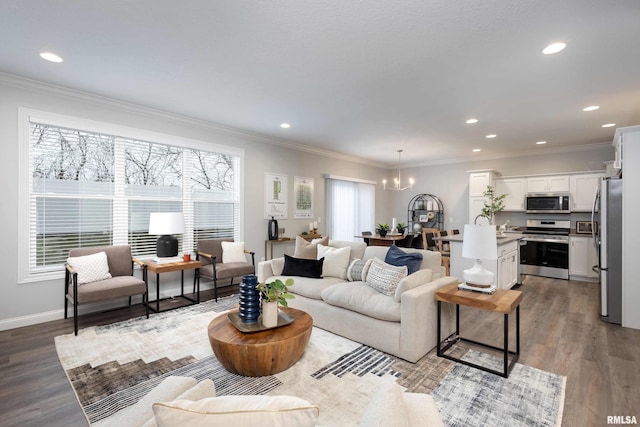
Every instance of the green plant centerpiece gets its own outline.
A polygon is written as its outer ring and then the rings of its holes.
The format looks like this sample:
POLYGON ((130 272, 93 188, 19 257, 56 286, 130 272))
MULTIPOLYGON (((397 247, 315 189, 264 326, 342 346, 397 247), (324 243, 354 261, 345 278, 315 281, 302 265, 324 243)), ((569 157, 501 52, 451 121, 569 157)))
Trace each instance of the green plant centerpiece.
POLYGON ((406 224, 402 223, 398 223, 396 227, 397 232, 401 234, 404 234, 406 228, 406 224))
POLYGON ((494 187, 489 184, 483 193, 483 195, 486 199, 484 203, 484 206, 481 211, 481 215, 487 217, 490 221, 491 224, 495 224, 495 215, 500 212, 504 210, 505 206, 504 204, 504 200, 507 194, 496 195, 494 187))
POLYGON ((268 283, 259 283, 255 288, 260 291, 263 302, 277 302, 284 307, 288 307, 287 299, 294 299, 295 295, 291 294, 287 289, 295 284, 292 278, 288 278, 284 283, 281 279, 276 279, 272 282, 268 283))
POLYGON ((293 278, 289 278, 284 282, 278 278, 269 283, 260 283, 255 287, 260 293, 262 301, 262 322, 265 328, 272 328, 277 326, 278 322, 278 304, 288 308, 288 304, 287 300, 296 298, 295 296, 289 292, 288 288, 294 285, 293 278))
POLYGON ((376 228, 376 232, 382 237, 385 237, 386 235, 390 230, 390 226, 388 224, 384 223, 379 223, 376 228))

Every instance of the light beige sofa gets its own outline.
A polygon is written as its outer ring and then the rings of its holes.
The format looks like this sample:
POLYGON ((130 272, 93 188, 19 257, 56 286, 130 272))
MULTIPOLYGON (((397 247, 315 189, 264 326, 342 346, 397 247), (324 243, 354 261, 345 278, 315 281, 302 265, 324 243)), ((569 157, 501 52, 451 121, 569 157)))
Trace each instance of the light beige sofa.
MULTIPOLYGON (((441 287, 456 281, 454 277, 444 276, 440 253, 432 251, 407 248, 401 248, 406 252, 419 252, 424 256, 419 270, 401 281, 394 298, 376 291, 362 281, 349 281, 343 277, 310 278, 294 276, 294 286, 289 289, 296 298, 288 301, 290 306, 305 311, 311 315, 316 326, 414 363, 436 346, 437 336, 437 307, 434 297, 435 291, 441 287)), ((384 261, 388 247, 368 246, 359 242, 331 241, 328 246, 339 247, 351 246, 350 262, 357 259, 367 260, 376 257, 384 261)), ((277 278, 286 279, 281 273, 284 261, 281 257, 273 260, 259 262, 257 275, 259 282, 271 281, 277 278)), ((443 313, 442 336, 449 336, 454 324, 454 312, 445 303, 443 313)))

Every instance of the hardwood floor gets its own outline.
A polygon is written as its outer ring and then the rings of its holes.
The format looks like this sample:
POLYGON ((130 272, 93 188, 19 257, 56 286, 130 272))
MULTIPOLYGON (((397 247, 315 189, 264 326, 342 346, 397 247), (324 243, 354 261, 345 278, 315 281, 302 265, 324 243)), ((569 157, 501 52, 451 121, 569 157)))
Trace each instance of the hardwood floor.
MULTIPOLYGON (((521 310, 521 350, 520 363, 566 376, 567 382, 562 426, 601 426, 607 424, 607 416, 620 415, 634 416, 640 421, 640 331, 607 324, 599 320, 599 285, 591 283, 559 280, 528 276, 519 288, 524 294, 521 310)), ((53 341, 55 336, 72 332, 73 319, 56 321, 0 332, 0 426, 81 426, 87 424, 76 398, 58 361, 53 341)), ((461 306, 461 332, 463 336, 500 345, 502 338, 502 315, 461 306)), ((81 316, 80 327, 109 323, 144 314, 141 306, 81 316)), ((212 298, 212 291, 202 291, 202 299, 212 298)))

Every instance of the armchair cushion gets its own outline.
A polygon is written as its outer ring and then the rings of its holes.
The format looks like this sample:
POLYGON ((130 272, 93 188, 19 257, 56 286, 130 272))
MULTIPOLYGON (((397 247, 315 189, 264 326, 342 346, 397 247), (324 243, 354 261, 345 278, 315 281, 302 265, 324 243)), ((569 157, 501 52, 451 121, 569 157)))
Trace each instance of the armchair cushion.
POLYGON ((245 242, 233 242, 221 241, 222 253, 222 263, 247 263, 246 257, 244 252, 245 246, 245 242))
MULTIPOLYGON (((113 298, 143 294, 146 292, 146 283, 142 280, 133 276, 118 276, 107 279, 88 283, 78 286, 77 302, 81 304, 109 299, 113 298)), ((73 298, 73 287, 71 286, 68 293, 71 298, 73 298)))
POLYGON ((111 278, 112 277, 109 272, 109 268, 107 256, 105 252, 99 252, 94 254, 67 258, 67 263, 78 273, 78 284, 84 284, 111 278))

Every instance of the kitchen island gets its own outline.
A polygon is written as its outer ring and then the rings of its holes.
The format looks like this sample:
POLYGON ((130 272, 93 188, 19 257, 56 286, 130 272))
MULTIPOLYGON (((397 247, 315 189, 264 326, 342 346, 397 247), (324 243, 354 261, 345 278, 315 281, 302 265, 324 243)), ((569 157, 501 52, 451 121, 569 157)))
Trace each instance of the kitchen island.
MULTIPOLYGON (((496 275, 496 284, 499 289, 509 289, 515 285, 520 283, 519 264, 519 240, 524 236, 519 233, 508 232, 501 236, 497 236, 497 244, 498 260, 482 260, 483 266, 496 275)), ((473 267, 475 260, 462 257, 462 244, 464 237, 463 233, 446 237, 441 239, 448 241, 450 246, 450 275, 456 277, 463 282, 463 270, 473 267)))

